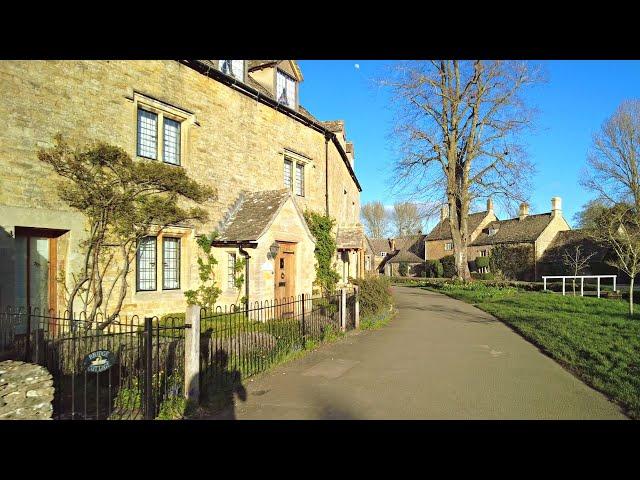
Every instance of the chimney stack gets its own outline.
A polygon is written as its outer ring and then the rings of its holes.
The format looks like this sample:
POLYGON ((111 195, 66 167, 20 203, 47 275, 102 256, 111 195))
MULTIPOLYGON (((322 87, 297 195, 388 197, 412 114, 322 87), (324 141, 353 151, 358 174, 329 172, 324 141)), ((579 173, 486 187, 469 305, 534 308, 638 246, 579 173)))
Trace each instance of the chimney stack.
POLYGON ((447 203, 446 205, 445 205, 441 207, 441 211, 440 220, 442 221, 449 217, 449 207, 447 203))
POLYGON ((562 213, 561 204, 562 202, 561 197, 556 196, 551 199, 552 208, 551 213, 552 217, 563 214, 562 213))
POLYGON ((489 213, 493 212, 493 201, 491 197, 490 196, 487 200, 487 210, 489 213))
POLYGON ((394 238, 390 238, 389 240, 391 248, 391 251, 394 252, 396 250, 395 245, 395 240, 394 238))
POLYGON ((519 213, 519 219, 522 220, 528 216, 528 205, 524 202, 520 204, 519 213))

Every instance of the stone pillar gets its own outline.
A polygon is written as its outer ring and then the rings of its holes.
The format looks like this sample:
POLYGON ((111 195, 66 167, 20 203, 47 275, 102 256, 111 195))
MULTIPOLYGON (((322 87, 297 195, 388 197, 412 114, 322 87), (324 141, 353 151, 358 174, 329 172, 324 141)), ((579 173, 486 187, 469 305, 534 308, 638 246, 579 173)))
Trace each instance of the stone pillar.
POLYGON ((340 300, 340 327, 342 332, 346 332, 346 307, 347 309, 346 300, 346 289, 342 288, 340 292, 341 293, 340 300))
POLYGON ((200 306, 189 305, 186 310, 185 325, 185 355, 184 394, 187 401, 198 402, 199 398, 200 387, 199 382, 200 366, 199 362, 200 358, 200 306))

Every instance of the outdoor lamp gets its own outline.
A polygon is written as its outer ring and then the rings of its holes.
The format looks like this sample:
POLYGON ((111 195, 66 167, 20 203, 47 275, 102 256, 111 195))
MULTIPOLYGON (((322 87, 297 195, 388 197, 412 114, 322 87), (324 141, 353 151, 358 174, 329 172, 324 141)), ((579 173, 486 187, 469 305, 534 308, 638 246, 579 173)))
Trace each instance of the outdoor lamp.
POLYGON ((274 242, 269 248, 270 254, 271 252, 271 257, 275 259, 280 247, 278 243, 274 241, 274 242))

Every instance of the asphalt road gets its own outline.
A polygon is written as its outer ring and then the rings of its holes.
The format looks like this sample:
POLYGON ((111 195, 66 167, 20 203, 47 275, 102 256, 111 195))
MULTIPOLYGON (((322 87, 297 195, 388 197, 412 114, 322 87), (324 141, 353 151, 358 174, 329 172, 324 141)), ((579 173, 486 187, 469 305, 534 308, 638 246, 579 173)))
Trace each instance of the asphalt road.
POLYGON ((324 346, 302 358, 280 366, 258 378, 242 380, 247 394, 244 401, 236 398, 235 405, 210 418, 223 419, 589 419, 627 419, 620 409, 603 395, 589 387, 493 317, 469 305, 442 295, 415 288, 393 287, 399 315, 389 325, 379 330, 354 332, 338 342, 324 346))

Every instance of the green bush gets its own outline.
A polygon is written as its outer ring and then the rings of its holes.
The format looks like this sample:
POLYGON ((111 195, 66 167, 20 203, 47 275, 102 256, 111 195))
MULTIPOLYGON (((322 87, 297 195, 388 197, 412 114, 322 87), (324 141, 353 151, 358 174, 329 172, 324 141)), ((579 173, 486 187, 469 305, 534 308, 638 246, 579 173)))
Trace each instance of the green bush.
POLYGON ((443 264, 438 260, 427 260, 426 263, 425 276, 431 278, 442 278, 444 274, 443 264))
POLYGON ((455 260, 453 255, 448 255, 440 259, 443 269, 443 277, 450 278, 454 277, 456 274, 455 260))
POLYGON ((399 267, 399 274, 404 277, 406 277, 408 274, 408 266, 407 262, 400 262, 399 267))
POLYGON ((475 264, 477 268, 480 268, 489 267, 489 257, 477 257, 475 260, 475 264))
POLYGON ((492 272, 502 272, 505 278, 512 280, 525 280, 531 276, 534 265, 533 261, 534 257, 534 251, 532 245, 496 245, 491 251, 489 259, 489 267, 492 272))
POLYGON ((361 316, 373 315, 385 310, 389 310, 392 304, 392 299, 390 287, 390 281, 388 277, 384 276, 371 276, 363 278, 355 279, 352 282, 359 287, 359 292, 360 310, 361 316))

